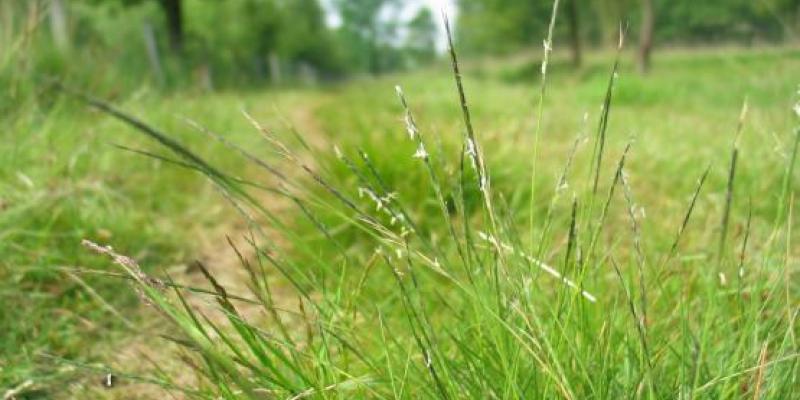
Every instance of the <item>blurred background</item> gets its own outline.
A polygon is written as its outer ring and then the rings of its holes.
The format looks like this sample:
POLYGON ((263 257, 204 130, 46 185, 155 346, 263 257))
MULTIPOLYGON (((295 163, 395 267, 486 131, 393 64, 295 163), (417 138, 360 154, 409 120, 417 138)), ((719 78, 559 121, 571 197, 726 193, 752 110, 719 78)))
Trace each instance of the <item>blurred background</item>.
MULTIPOLYGON (((148 85, 168 89, 191 87, 206 90, 334 81, 365 74, 375 75, 416 68, 436 60, 446 46, 439 12, 446 11, 450 16, 458 46, 465 56, 505 55, 531 48, 539 49, 549 24, 552 1, 486 0, 3 0, 0 4, 0 49, 0 82, 9 89, 3 93, 5 105, 49 76, 92 91, 119 91, 148 85)), ((646 71, 651 49, 670 46, 757 46, 795 43, 800 22, 800 0, 562 0, 560 21, 554 32, 559 49, 569 50, 571 63, 579 67, 584 52, 615 47, 620 25, 627 31, 631 47, 638 47, 640 68, 646 71)))

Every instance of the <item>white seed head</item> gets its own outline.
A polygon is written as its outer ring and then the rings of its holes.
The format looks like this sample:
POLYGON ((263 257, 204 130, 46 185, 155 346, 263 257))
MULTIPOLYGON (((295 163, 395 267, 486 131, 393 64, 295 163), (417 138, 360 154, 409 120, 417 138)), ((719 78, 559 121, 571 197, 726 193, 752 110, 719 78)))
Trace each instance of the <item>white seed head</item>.
POLYGON ((427 160, 429 156, 422 142, 420 142, 418 147, 416 151, 413 155, 413 158, 417 158, 425 160, 427 160))
POLYGON ((468 138, 466 142, 467 146, 466 147, 466 154, 470 156, 474 156, 476 154, 475 150, 475 146, 473 141, 472 140, 468 138))
POLYGON ((358 194, 361 199, 365 194, 375 203, 376 207, 376 211, 380 211, 385 208, 385 203, 388 199, 392 199, 387 194, 387 198, 382 198, 375 194, 371 189, 364 187, 358 187, 358 194))
POLYGON ((473 169, 477 171, 478 167, 476 161, 477 156, 477 152, 475 144, 471 138, 466 138, 466 148, 465 152, 469 157, 469 159, 472 165, 473 169))
POLYGON ((24 184, 27 188, 31 189, 35 187, 33 180, 27 175, 21 172, 17 172, 17 177, 20 182, 24 184))
POLYGON ((415 137, 418 131, 418 130, 409 112, 406 112, 405 117, 404 115, 404 120, 406 127, 407 132, 411 140, 414 140, 415 137))

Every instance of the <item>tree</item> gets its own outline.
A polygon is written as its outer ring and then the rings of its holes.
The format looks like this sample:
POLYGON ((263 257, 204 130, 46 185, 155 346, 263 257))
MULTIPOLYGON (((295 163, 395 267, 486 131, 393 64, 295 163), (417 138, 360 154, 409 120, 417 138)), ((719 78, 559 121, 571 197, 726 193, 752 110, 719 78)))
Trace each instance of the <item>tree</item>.
MULTIPOLYGON (((463 42, 461 48, 471 52, 478 52, 507 53, 529 45, 540 43, 546 35, 553 4, 548 0, 529 0, 525 1, 509 0, 458 0, 459 12, 456 26, 458 39, 463 42)), ((560 30, 560 23, 555 26, 560 30)))
MULTIPOLYGON (((458 37, 462 42, 462 47, 468 51, 502 53, 514 51, 522 47, 541 44, 542 40, 546 37, 554 4, 553 0, 459 0, 459 21, 456 25, 458 37)), ((557 22, 554 28, 556 37, 566 39, 572 54, 572 61, 576 66, 581 64, 583 43, 582 38, 583 27, 581 13, 590 12, 589 0, 561 0, 558 12, 564 19, 557 22)), ((619 0, 614 0, 611 5, 604 2, 601 8, 606 12, 615 9, 619 0)), ((598 17, 586 20, 598 24, 598 17)))
POLYGON ((325 24, 325 18, 324 11, 317 0, 293 0, 283 5, 281 24, 278 33, 278 52, 280 56, 286 59, 310 64, 328 74, 337 74, 341 66, 335 44, 331 35, 325 24))
POLYGON ((176 52, 181 52, 183 48, 184 36, 184 28, 182 6, 182 0, 158 0, 164 12, 165 16, 170 48, 176 52))
MULTIPOLYGON (((185 29, 184 19, 183 0, 158 0, 158 3, 164 15, 168 34, 168 42, 170 47, 174 52, 179 53, 183 50, 184 44, 184 33, 185 29)), ((118 3, 124 6, 130 6, 139 5, 145 2, 144 0, 118 0, 118 3)), ((111 3, 111 0, 90 0, 89 3, 102 4, 111 3)))
POLYGON ((796 0, 705 0, 701 1, 683 0, 653 2, 658 22, 653 35, 659 42, 686 43, 716 43, 725 42, 752 43, 755 39, 775 41, 790 38, 791 28, 785 22, 791 23, 791 16, 800 12, 800 1, 796 0))
MULTIPOLYGON (((618 39, 620 24, 630 20, 630 12, 635 8, 639 0, 588 0, 591 4, 591 11, 593 15, 591 21, 586 21, 594 23, 599 37, 604 46, 611 47, 616 47, 618 39)), ((678 2, 683 0, 674 0, 678 2)))
POLYGON ((642 18, 640 32, 639 46, 637 59, 640 72, 645 73, 649 72, 651 54, 653 43, 653 35, 655 23, 655 18, 652 0, 642 0, 641 6, 642 18))
POLYGON ((418 63, 423 63, 428 62, 435 57, 437 28, 431 10, 426 7, 422 7, 414 18, 407 25, 408 34, 405 45, 413 60, 418 63))
POLYGON ((342 28, 348 40, 351 40, 350 45, 351 51, 355 52, 357 58, 365 58, 368 69, 373 75, 381 72, 381 39, 389 36, 394 28, 393 21, 381 19, 381 12, 391 5, 395 5, 397 0, 336 0, 337 7, 342 19, 342 28))

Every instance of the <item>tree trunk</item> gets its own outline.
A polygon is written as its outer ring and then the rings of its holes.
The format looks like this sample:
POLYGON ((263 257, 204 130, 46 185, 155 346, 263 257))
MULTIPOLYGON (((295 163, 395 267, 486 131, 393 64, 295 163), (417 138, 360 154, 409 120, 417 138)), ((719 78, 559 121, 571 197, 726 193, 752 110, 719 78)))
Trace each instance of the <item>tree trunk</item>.
POLYGON ((653 46, 653 37, 655 18, 652 0, 642 0, 642 18, 638 54, 637 60, 639 69, 641 73, 648 73, 650 66, 651 51, 653 46))
POLYGON ((69 42, 67 24, 67 19, 66 12, 63 0, 51 0, 49 16, 51 31, 55 45, 60 52, 65 52, 69 46, 69 42))
POLYGON ((599 0, 593 0, 591 3, 593 15, 597 18, 597 25, 600 32, 601 46, 609 48, 616 48, 618 39, 618 34, 619 24, 622 18, 615 1, 599 0))
POLYGON ((183 48, 183 29, 182 6, 182 0, 160 0, 162 8, 165 13, 170 47, 174 52, 181 52, 183 48))
POLYGON ((582 51, 580 31, 580 24, 577 3, 578 0, 568 0, 566 5, 567 7, 567 17, 569 26, 572 56, 573 65, 578 68, 582 63, 582 51))

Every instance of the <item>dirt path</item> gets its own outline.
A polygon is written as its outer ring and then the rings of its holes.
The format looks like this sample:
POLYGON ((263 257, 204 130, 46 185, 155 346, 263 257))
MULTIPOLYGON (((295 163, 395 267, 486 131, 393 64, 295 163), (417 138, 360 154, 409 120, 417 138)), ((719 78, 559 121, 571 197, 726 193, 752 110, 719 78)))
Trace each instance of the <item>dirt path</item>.
MULTIPOLYGON (((154 365, 181 386, 194 386, 198 382, 195 374, 185 363, 180 346, 162 338, 161 335, 168 335, 175 329, 152 308, 143 305, 136 311, 139 333, 128 336, 108 347, 106 361, 110 371, 120 371, 120 376, 114 375, 114 384, 112 388, 103 387, 109 377, 99 371, 90 378, 83 379, 70 385, 65 392, 65 398, 126 399, 151 399, 184 398, 178 394, 168 392, 156 385, 137 381, 126 377, 125 374, 136 376, 152 376, 155 370, 154 365)), ((247 285, 249 278, 236 252, 228 240, 247 258, 253 257, 254 250, 247 240, 249 236, 246 222, 239 217, 232 222, 222 223, 210 232, 206 230, 198 237, 200 252, 197 258, 229 293, 248 298, 253 298, 247 285)), ((312 101, 300 102, 302 106, 292 108, 285 117, 313 148, 324 150, 326 141, 324 132, 315 117, 315 111, 325 99, 324 95, 315 94, 312 101)), ((182 285, 210 290, 211 286, 198 267, 183 265, 167 269, 174 282, 182 285)), ((288 285, 276 274, 269 278, 276 308, 290 310, 298 308, 298 297, 288 285)), ((224 323, 226 317, 219 312, 213 296, 189 293, 185 296, 191 306, 214 321, 224 323)), ((282 217, 294 212, 293 206, 288 199, 278 196, 262 196, 263 203, 275 216, 282 217)), ((263 306, 243 302, 236 302, 237 309, 249 322, 267 318, 263 306)), ((273 234, 265 224, 267 236, 273 234)), ((276 233, 275 240, 279 243, 281 237, 276 233)), ((313 167, 313 160, 309 159, 308 163, 313 167)))

